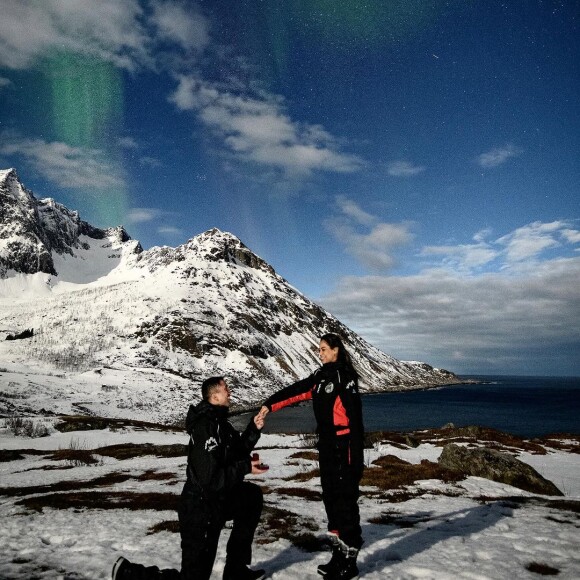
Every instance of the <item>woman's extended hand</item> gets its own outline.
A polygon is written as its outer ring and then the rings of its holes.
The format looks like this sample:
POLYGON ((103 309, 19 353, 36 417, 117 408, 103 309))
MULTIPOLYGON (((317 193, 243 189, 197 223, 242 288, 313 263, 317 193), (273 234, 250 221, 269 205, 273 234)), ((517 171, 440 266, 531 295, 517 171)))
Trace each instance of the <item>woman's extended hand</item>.
POLYGON ((257 415, 254 416, 254 422, 257 428, 260 430, 263 428, 265 421, 265 417, 266 415, 269 411, 267 407, 264 406, 263 405, 257 415))

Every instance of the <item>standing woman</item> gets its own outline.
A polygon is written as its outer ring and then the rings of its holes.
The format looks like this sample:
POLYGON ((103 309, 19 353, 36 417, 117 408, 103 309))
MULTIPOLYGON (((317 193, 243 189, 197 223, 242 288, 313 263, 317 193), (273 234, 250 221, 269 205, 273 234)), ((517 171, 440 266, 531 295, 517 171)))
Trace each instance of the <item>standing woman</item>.
POLYGON ((333 545, 331 561, 318 567, 318 573, 330 580, 349 580, 358 576, 356 561, 362 541, 358 503, 359 485, 364 463, 363 447, 364 431, 360 396, 358 390, 358 375, 340 337, 335 334, 326 334, 320 339, 319 354, 322 366, 311 375, 277 392, 267 399, 258 416, 264 417, 269 411, 276 411, 286 406, 300 401, 312 399, 317 426, 322 495, 333 545))

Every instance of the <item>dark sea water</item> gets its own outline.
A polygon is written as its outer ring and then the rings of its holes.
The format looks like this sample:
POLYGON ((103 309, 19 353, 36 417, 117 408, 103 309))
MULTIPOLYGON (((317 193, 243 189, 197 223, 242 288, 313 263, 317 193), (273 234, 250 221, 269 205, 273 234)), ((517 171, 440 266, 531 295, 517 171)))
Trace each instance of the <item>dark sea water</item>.
MULTIPOLYGON (((555 433, 569 433, 580 434, 580 378, 497 376, 471 376, 466 378, 480 380, 481 384, 457 385, 417 391, 387 393, 363 396, 363 411, 366 431, 390 430, 407 431, 425 428, 436 428, 452 422, 455 426, 478 425, 497 429, 525 437, 534 437, 555 433)), ((316 428, 310 403, 296 407, 288 408, 268 415, 265 432, 312 432, 316 428)), ((247 422, 247 417, 236 417, 236 422, 247 422)))

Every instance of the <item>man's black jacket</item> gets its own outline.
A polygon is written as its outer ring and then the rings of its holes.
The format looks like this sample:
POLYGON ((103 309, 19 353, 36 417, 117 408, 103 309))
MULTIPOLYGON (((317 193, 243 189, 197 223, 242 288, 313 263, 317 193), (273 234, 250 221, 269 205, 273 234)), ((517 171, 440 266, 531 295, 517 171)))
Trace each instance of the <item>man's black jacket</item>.
POLYGON ((238 432, 228 420, 228 409, 224 406, 216 406, 202 400, 197 406, 191 405, 188 411, 186 422, 186 429, 190 436, 188 451, 187 480, 182 493, 196 495, 209 499, 219 499, 238 484, 242 482, 245 475, 251 472, 251 464, 250 453, 260 437, 260 432, 252 419, 243 433, 238 432))

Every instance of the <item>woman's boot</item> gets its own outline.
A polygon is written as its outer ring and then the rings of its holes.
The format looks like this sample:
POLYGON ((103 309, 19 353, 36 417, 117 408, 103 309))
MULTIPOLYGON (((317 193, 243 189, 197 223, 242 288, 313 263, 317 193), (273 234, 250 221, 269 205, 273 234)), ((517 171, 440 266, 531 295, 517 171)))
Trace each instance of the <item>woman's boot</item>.
POLYGON ((325 576, 330 576, 333 572, 337 570, 341 562, 344 557, 343 552, 339 538, 334 534, 330 534, 332 546, 332 555, 330 560, 325 564, 319 565, 317 569, 318 574, 325 576))
POLYGON ((341 553, 341 557, 338 559, 336 568, 326 576, 327 580, 350 580, 358 578, 359 572, 356 563, 359 551, 358 549, 345 546, 343 543, 341 553))

